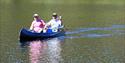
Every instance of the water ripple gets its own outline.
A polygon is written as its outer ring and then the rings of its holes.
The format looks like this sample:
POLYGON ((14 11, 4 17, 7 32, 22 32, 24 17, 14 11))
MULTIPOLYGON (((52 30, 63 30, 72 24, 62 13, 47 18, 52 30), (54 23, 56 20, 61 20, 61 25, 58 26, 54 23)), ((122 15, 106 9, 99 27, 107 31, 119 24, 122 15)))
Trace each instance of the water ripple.
POLYGON ((75 30, 71 31, 67 31, 66 34, 75 34, 88 31, 101 30, 110 30, 122 28, 125 28, 125 25, 113 25, 110 27, 100 27, 88 28, 79 28, 75 30))
POLYGON ((78 28, 72 31, 67 31, 66 33, 67 37, 65 38, 84 38, 82 37, 87 38, 94 38, 99 37, 97 38, 102 37, 110 37, 114 35, 119 35, 123 34, 124 36, 125 32, 124 34, 125 29, 124 31, 125 27, 125 25, 113 25, 110 27, 99 27, 85 28, 78 28), (73 34, 77 34, 90 31, 100 31, 98 30, 105 31, 111 31, 112 33, 105 34, 102 32, 101 34, 95 33, 86 34, 82 34, 78 36, 72 36, 73 34), (123 29, 121 30, 118 29, 123 29), (67 35, 72 35, 70 36, 67 35))

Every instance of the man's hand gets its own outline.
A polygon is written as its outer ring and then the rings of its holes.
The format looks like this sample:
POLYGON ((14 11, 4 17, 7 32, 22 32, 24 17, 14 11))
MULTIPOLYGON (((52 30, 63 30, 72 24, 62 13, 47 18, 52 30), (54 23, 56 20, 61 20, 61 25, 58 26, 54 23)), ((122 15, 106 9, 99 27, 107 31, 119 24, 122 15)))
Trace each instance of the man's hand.
POLYGON ((59 16, 59 19, 62 19, 62 16, 59 16))

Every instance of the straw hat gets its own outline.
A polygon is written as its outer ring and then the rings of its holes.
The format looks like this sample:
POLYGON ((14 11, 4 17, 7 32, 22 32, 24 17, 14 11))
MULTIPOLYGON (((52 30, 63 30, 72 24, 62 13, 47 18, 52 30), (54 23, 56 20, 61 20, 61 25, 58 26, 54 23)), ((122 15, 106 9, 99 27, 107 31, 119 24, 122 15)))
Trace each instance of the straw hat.
POLYGON ((38 16, 40 16, 38 14, 34 14, 33 17, 38 16))

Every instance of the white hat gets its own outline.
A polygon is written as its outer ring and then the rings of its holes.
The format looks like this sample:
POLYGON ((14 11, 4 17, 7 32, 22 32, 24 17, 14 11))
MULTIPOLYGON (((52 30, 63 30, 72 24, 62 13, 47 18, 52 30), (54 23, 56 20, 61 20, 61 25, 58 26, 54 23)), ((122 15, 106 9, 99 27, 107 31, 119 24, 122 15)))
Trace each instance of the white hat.
POLYGON ((34 14, 33 16, 40 16, 38 14, 34 14))
POLYGON ((57 13, 53 13, 53 15, 57 15, 57 13))

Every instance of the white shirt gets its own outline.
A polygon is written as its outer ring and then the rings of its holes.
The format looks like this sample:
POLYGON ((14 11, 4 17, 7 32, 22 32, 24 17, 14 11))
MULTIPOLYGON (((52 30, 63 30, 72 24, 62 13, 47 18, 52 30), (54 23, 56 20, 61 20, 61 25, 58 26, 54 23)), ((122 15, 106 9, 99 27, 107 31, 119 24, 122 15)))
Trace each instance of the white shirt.
POLYGON ((50 28, 54 29, 52 28, 59 28, 57 27, 61 26, 61 20, 57 19, 52 19, 46 24, 52 26, 50 28))

